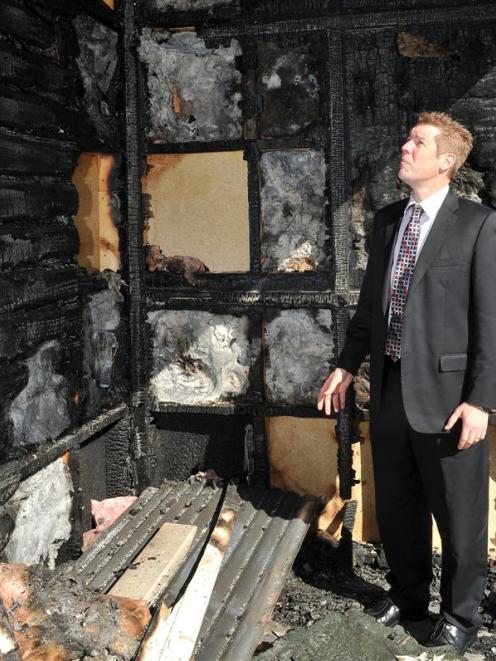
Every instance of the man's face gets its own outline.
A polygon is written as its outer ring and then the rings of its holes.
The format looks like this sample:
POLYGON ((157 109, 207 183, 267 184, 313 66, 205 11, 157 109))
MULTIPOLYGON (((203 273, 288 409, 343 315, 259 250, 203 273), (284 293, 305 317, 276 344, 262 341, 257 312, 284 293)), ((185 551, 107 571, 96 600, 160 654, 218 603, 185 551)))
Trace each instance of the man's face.
POLYGON ((412 128, 406 141, 401 148, 401 161, 397 176, 410 186, 430 181, 446 174, 453 160, 449 161, 449 154, 438 155, 435 137, 441 133, 439 128, 426 124, 418 124, 412 128))

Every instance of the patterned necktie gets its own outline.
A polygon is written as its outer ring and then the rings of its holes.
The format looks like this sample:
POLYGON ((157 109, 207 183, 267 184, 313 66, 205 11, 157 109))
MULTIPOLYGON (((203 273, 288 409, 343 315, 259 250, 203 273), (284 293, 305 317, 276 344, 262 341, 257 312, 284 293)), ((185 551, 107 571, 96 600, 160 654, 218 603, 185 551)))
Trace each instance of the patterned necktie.
POLYGON ((394 361, 400 360, 401 352, 401 345, 403 317, 408 291, 415 267, 417 247, 420 233, 420 220, 423 210, 421 206, 413 204, 410 219, 403 235, 394 272, 390 303, 391 315, 386 341, 385 352, 394 361))

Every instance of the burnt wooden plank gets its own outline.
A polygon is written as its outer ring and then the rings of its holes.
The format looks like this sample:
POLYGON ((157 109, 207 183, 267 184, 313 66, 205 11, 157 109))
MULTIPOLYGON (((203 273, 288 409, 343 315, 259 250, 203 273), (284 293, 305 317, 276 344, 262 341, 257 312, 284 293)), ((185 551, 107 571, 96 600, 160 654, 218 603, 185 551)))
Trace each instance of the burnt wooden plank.
POLYGON ((40 54, 34 55, 17 49, 8 42, 0 42, 0 81, 5 82, 17 82, 21 79, 24 90, 32 89, 43 92, 53 93, 68 99, 73 97, 76 84, 76 67, 70 62, 64 60, 64 67, 58 61, 40 54))
POLYGON ((41 182, 33 181, 23 183, 0 181, 0 220, 15 219, 26 219, 43 218, 47 216, 55 216, 61 214, 73 215, 77 213, 78 207, 78 194, 74 185, 67 181, 55 182, 41 182))
POLYGON ((51 265, 51 269, 37 268, 18 270, 11 272, 0 273, 0 313, 27 307, 39 306, 51 302, 77 297, 79 293, 78 266, 71 264, 61 266, 51 265))
POLYGON ((20 354, 24 353, 48 340, 63 337, 77 337, 81 329, 81 307, 78 298, 67 301, 58 301, 43 307, 30 310, 20 310, 16 312, 4 314, 0 319, 0 358, 6 358, 11 359, 20 354))
POLYGON ((5 129, 0 129, 0 174, 14 175, 19 174, 57 174, 67 179, 72 175, 78 153, 76 144, 72 142, 53 140, 46 138, 38 138, 26 135, 16 134, 5 129))
MULTIPOLYGON (((14 399, 21 390, 25 387, 28 382, 28 366, 23 362, 17 362, 11 363, 4 361, 0 361, 0 372, 2 375, 2 379, 0 379, 0 405, 6 405, 8 400, 14 399)), ((1 439, 0 441, 0 449, 1 447, 1 439)))
POLYGON ((28 10, 26 6, 16 0, 3 0, 0 4, 0 31, 10 36, 12 36, 24 42, 28 45, 33 45, 43 50, 47 50, 56 43, 56 34, 54 26, 28 10))
POLYGON ((50 129, 52 133, 78 135, 85 123, 85 119, 74 110, 69 109, 48 99, 30 94, 26 94, 4 87, 0 87, 0 125, 10 128, 27 129, 36 129, 38 133, 42 130, 50 129))
POLYGON ((87 423, 83 424, 80 428, 61 437, 52 442, 45 444, 43 448, 23 459, 20 462, 21 479, 23 480, 39 471, 60 457, 67 451, 77 446, 93 436, 99 433, 124 416, 128 409, 126 403, 120 403, 119 405, 101 414, 87 423))
POLYGON ((6 503, 15 492, 21 480, 20 467, 19 461, 15 460, 7 463, 0 466, 0 506, 6 503))
POLYGON ((67 256, 71 257, 77 254, 79 246, 79 237, 76 227, 72 224, 49 221, 45 225, 23 224, 19 222, 0 225, 0 268, 16 267, 23 264, 38 264, 42 259, 67 256))

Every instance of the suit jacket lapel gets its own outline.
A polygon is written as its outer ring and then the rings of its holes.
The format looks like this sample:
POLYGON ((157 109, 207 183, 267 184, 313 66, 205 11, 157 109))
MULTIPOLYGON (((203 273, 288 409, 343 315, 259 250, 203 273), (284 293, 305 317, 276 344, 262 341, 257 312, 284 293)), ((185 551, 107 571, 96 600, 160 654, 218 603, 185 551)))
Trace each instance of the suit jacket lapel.
POLYGON ((426 239, 416 263, 412 279, 409 287, 408 296, 412 292, 422 279, 443 244, 446 240, 450 229, 457 219, 456 212, 458 208, 458 200, 456 195, 450 186, 447 196, 442 204, 426 239))

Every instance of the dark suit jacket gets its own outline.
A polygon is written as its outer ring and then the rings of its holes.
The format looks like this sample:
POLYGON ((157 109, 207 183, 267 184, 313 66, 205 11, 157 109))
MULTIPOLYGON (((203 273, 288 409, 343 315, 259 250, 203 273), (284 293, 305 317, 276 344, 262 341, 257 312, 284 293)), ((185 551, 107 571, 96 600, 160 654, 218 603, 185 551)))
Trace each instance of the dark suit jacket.
MULTIPOLYGON (((401 377, 403 400, 408 421, 415 430, 426 433, 439 433, 455 408, 463 401, 496 408, 496 210, 457 196, 451 187, 435 219, 417 260, 406 303, 402 338, 401 377)), ((408 200, 403 199, 378 211, 375 216, 368 262, 355 313, 348 326, 344 347, 336 364, 355 375, 365 358, 370 353, 370 415, 372 424, 381 411, 381 391, 387 323, 387 310, 392 246, 408 200)))

